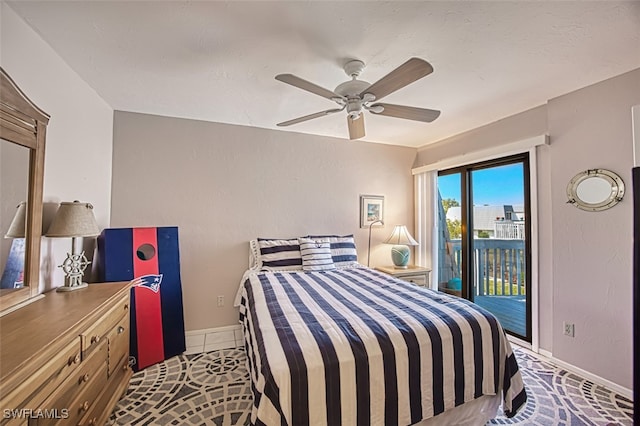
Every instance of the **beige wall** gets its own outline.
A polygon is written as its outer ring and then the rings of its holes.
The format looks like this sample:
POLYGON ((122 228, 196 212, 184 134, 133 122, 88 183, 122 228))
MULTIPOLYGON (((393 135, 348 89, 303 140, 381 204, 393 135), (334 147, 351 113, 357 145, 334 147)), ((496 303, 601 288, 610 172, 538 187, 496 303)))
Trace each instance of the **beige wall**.
MULTIPOLYGON (((78 200, 90 202, 94 205, 96 220, 101 227, 108 226, 110 214, 112 135, 113 123, 113 111, 102 98, 67 65, 40 36, 31 29, 5 2, 0 2, 0 64, 32 101, 51 116, 47 131, 44 182, 44 201, 49 208, 44 213, 45 231, 59 202, 78 200)), ((63 284, 64 275, 57 265, 61 264, 71 247, 71 240, 43 238, 41 276, 41 289, 49 289, 63 284)))
POLYGON ((543 105, 478 128, 465 132, 418 149, 414 167, 429 165, 456 156, 464 155, 471 152, 478 151, 508 143, 533 137, 546 133, 547 125, 547 118, 546 107, 543 105))
POLYGON ((423 165, 464 154, 473 150, 489 148, 543 134, 549 134, 550 145, 537 148, 537 180, 539 263, 539 347, 552 353, 554 357, 626 388, 632 390, 632 358, 631 235, 632 201, 631 194, 632 140, 631 107, 640 102, 640 69, 550 100, 547 104, 443 141, 419 149, 415 165, 423 165), (566 203, 566 185, 576 173, 593 168, 607 168, 619 174, 627 186, 627 195, 621 203, 609 210, 597 213, 584 212, 566 203), (575 323, 575 338, 563 336, 562 321, 575 323))
POLYGON ((553 246, 553 356, 632 389, 632 227, 633 204, 631 183, 632 155, 632 106, 640 103, 640 69, 548 101, 548 118, 551 143, 549 148, 551 176, 551 207, 553 246), (626 185, 627 192, 623 201, 612 209, 597 213, 585 212, 566 204, 566 183, 578 172, 594 168, 610 169, 620 175, 626 185), (561 334, 563 321, 575 322, 576 331, 574 340, 561 334))
POLYGON ((113 180, 111 227, 160 226, 179 226, 181 266, 186 328, 193 330, 236 324, 238 320, 237 310, 232 304, 242 276, 248 265, 248 240, 258 237, 292 237, 315 233, 355 234, 360 262, 366 264, 368 229, 359 229, 359 194, 385 195, 385 228, 373 228, 371 265, 390 264, 389 247, 380 243, 390 234, 394 224, 407 224, 413 230, 413 180, 410 169, 416 154, 415 149, 247 127, 116 111, 114 125, 113 180), (225 295, 226 307, 216 307, 217 295, 225 295))

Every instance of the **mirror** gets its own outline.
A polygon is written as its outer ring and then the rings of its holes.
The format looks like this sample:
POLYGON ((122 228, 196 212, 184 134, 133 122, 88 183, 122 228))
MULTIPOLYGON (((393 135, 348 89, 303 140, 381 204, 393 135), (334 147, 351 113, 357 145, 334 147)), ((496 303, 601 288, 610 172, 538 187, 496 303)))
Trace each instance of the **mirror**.
MULTIPOLYGON (((42 210, 44 159, 46 132, 49 116, 37 107, 20 89, 4 70, 0 66, 0 129, 2 170, 0 170, 2 203, 0 223, 3 227, 0 231, 0 238, 3 239, 9 227, 5 227, 5 223, 11 223, 19 202, 26 201, 23 276, 22 287, 15 288, 0 288, 0 315, 9 312, 39 294, 40 244, 42 228, 42 210), (26 165, 12 164, 5 169, 5 154, 9 158, 24 156, 25 151, 28 159, 26 165), (21 182, 19 177, 12 175, 5 179, 5 173, 22 167, 28 178, 21 182), (16 154, 20 150, 23 154, 16 154), (15 195, 9 196, 14 191, 15 195)), ((4 245, 1 253, 4 258, 5 246, 4 245)), ((0 262, 7 262, 8 257, 0 262)))
POLYGON ((24 222, 29 179, 29 149, 5 140, 0 140, 0 288, 18 288, 24 285, 24 261, 25 229, 24 222), (22 203, 26 203, 19 208, 22 203))
POLYGON ((615 173, 611 171, 603 169, 591 169, 577 174, 572 178, 567 187, 567 192, 568 202, 581 209, 587 211, 599 211, 609 209, 622 200, 624 195, 624 184, 621 178, 615 173))

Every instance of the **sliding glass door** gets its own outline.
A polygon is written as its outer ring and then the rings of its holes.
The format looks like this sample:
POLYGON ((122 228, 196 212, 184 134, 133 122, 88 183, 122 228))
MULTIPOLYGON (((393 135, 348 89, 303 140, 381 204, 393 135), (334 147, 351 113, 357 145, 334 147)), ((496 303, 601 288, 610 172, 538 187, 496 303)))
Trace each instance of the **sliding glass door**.
POLYGON ((529 158, 526 154, 440 171, 438 179, 438 191, 440 199, 439 224, 439 287, 448 293, 457 294, 487 309, 497 317, 506 331, 526 341, 531 341, 530 261, 530 245, 529 158))

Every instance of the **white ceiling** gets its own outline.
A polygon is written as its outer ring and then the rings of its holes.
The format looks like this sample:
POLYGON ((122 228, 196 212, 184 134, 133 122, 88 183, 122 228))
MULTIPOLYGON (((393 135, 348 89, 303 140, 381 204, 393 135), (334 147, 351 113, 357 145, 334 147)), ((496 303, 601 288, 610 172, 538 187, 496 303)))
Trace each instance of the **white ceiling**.
MULTIPOLYGON (((636 68, 640 67, 640 1, 578 1, 553 1, 329 2, 325 1, 285 2, 189 2, 10 1, 11 7, 54 48, 63 59, 115 109, 275 129, 278 122, 335 107, 331 101, 275 80, 274 75, 288 72, 332 90, 347 78, 341 67, 348 58, 357 58, 367 63, 361 78, 372 83, 412 57, 420 57, 434 65, 434 73, 384 98, 384 102, 442 110, 442 115, 432 123, 422 123, 366 113, 366 141, 411 146, 422 146, 542 104, 549 99, 636 68)), ((345 111, 289 127, 285 131, 348 138, 345 111)))

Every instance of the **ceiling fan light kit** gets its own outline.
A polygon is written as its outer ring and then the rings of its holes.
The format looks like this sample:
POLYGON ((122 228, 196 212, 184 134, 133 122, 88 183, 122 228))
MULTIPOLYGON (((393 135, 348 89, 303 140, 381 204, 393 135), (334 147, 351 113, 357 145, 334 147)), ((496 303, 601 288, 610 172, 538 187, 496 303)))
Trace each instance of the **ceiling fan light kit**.
POLYGON ((345 73, 352 79, 340 84, 332 91, 319 86, 291 74, 282 74, 275 76, 277 80, 326 98, 338 104, 341 108, 335 108, 304 116, 276 124, 281 127, 295 124, 346 110, 350 140, 365 137, 363 110, 367 110, 373 114, 424 122, 432 122, 440 115, 440 111, 422 108, 374 102, 420 79, 433 72, 433 67, 423 59, 417 58, 412 58, 373 84, 358 79, 364 68, 364 62, 357 60, 350 60, 343 67, 345 73))

